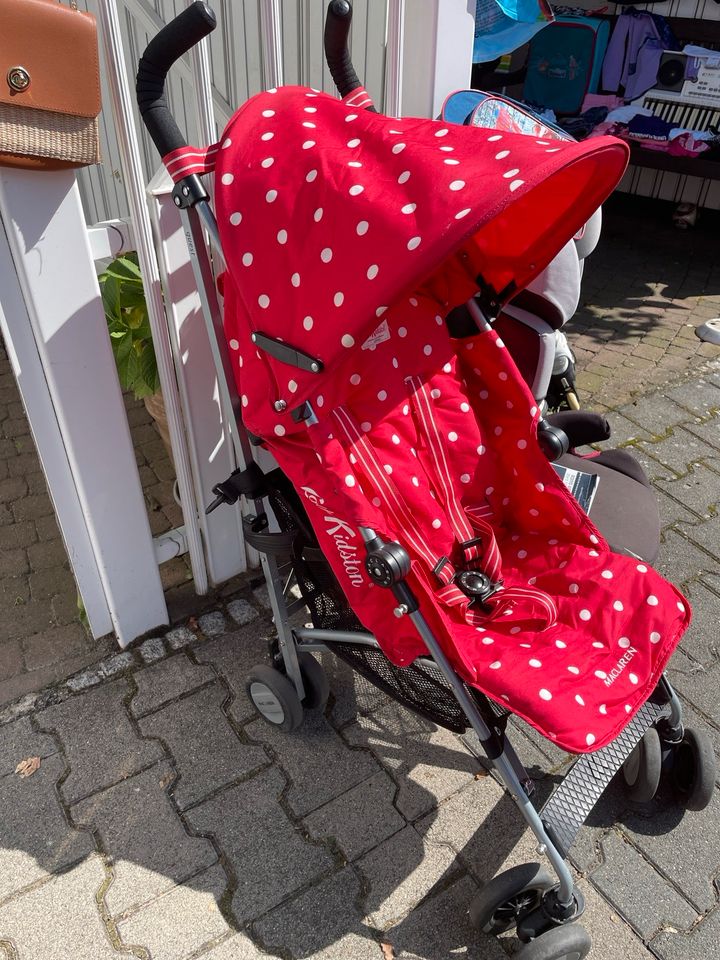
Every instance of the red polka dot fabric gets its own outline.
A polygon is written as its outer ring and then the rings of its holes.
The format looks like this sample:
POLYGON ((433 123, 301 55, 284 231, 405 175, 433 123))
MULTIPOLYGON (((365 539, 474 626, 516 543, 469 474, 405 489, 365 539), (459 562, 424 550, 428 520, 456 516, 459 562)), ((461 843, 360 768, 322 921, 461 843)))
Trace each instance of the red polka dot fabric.
POLYGON ((409 619, 393 617, 393 595, 368 580, 359 525, 404 544, 413 561, 409 582, 438 640, 461 676, 569 751, 595 750, 612 740, 649 696, 690 618, 689 606, 677 590, 640 559, 614 554, 562 484, 536 443, 538 411, 504 344, 491 330, 460 341, 451 339, 443 320, 449 309, 474 293, 478 272, 495 291, 525 283, 553 257, 607 195, 622 172, 626 152, 609 140, 597 152, 578 143, 555 147, 523 137, 488 138, 491 133, 422 120, 395 120, 356 111, 315 91, 290 89, 259 96, 240 110, 225 132, 216 170, 218 219, 229 269, 224 291, 226 328, 247 427, 263 439, 299 492, 322 547, 354 611, 394 663, 404 665, 427 651, 409 619), (452 578, 465 568, 490 572, 503 586, 484 609, 470 604, 452 578), (318 359, 322 369, 316 374, 268 356, 251 339, 260 332, 318 359), (307 401, 311 419, 293 419, 291 412, 307 401))

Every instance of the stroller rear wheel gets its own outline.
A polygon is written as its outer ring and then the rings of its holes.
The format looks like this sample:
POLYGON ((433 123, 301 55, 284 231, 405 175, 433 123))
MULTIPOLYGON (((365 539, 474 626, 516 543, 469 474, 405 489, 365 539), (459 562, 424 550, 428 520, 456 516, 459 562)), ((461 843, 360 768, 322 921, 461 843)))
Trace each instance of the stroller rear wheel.
POLYGON ((571 923, 560 926, 554 927, 536 939, 525 945, 515 956, 515 960, 582 960, 589 952, 591 945, 590 937, 584 928, 575 923, 571 923))
POLYGON ((662 748, 659 735, 655 727, 650 727, 646 732, 623 764, 622 771, 628 797, 633 801, 639 803, 646 803, 653 799, 659 786, 662 770, 662 748))
POLYGON ((248 674, 246 684, 246 691, 256 710, 270 724, 286 732, 295 731, 303 722, 303 707, 293 684, 284 674, 266 664, 253 667, 248 674))
POLYGON ((310 711, 321 711, 326 706, 330 691, 329 685, 325 671, 319 662, 309 652, 299 651, 297 656, 305 690, 305 696, 302 702, 303 708, 310 711))
POLYGON ((716 760, 712 741, 706 730, 687 728, 681 742, 674 747, 671 762, 670 778, 676 794, 683 805, 687 810, 700 811, 707 807, 713 795, 716 776, 716 760))
POLYGON ((475 929, 485 933, 500 934, 515 926, 520 916, 540 905, 544 893, 553 888, 556 882, 539 863, 527 863, 512 868, 492 878, 471 901, 469 908, 470 920, 475 929))

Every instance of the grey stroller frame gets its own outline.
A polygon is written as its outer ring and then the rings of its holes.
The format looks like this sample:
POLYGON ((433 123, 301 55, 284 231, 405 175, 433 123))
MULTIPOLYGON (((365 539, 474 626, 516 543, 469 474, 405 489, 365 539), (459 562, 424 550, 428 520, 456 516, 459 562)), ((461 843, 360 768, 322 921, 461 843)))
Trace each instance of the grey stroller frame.
MULTIPOLYGON (((215 497, 208 510, 243 498, 250 512, 242 520, 247 544, 258 550, 278 638, 272 662, 250 670, 246 690, 259 713, 272 725, 289 732, 302 724, 303 710, 324 708, 329 688, 320 664, 311 654, 332 651, 402 703, 452 730, 473 729, 495 774, 510 793, 557 876, 555 880, 537 864, 526 864, 499 875, 484 886, 471 905, 471 919, 479 929, 496 934, 513 926, 524 946, 518 955, 522 960, 584 957, 591 946, 587 933, 575 922, 584 911, 582 899, 565 859, 583 823, 607 785, 621 767, 635 799, 649 799, 658 787, 661 769, 682 771, 675 784, 688 808, 702 809, 709 801, 715 777, 712 749, 700 734, 683 729, 681 704, 666 678, 662 678, 654 694, 611 745, 578 758, 540 812, 532 804, 533 782, 505 734, 509 712, 465 684, 454 671, 405 580, 411 561, 400 543, 384 543, 373 529, 359 529, 366 551, 365 568, 375 583, 392 591, 398 617, 410 617, 429 654, 406 668, 397 668, 384 657, 374 636, 364 630, 353 614, 318 544, 296 493, 279 469, 265 474, 254 461, 252 437, 243 424, 210 256, 205 243, 204 230, 210 237, 215 265, 224 260, 208 192, 199 176, 192 174, 178 181, 172 193, 188 244, 218 379, 220 404, 237 460, 237 470, 213 490, 215 497), (294 627, 292 618, 309 608, 313 626, 294 627), (300 588, 300 598, 290 595, 294 583, 300 588)), ((171 115, 164 97, 165 76, 174 62, 215 28, 215 17, 208 5, 197 1, 161 30, 149 44, 138 66, 137 92, 141 115, 162 157, 187 144, 171 115)), ((341 94, 349 81, 359 85, 346 50, 351 8, 344 0, 334 0, 327 13, 326 52, 341 94)), ((547 424, 548 448, 556 454, 567 448, 567 436, 547 424)), ((474 300, 467 308, 481 330, 488 324, 474 300)))

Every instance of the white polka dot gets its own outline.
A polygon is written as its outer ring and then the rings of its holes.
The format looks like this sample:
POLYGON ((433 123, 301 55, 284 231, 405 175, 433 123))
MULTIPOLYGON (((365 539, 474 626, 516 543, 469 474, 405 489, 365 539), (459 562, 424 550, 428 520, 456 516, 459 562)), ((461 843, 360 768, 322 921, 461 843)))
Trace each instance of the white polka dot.
POLYGON ((616 611, 621 612, 624 608, 624 606, 622 602, 618 600, 617 600, 613 602, 613 607, 616 611))
POLYGON ((518 440, 517 445, 519 449, 524 450, 527 446, 527 442, 525 439, 522 439, 518 440))
POLYGON ((599 711, 603 716, 607 715, 607 707, 605 704, 601 704, 598 709, 599 709, 599 711))
POLYGON ((527 551, 525 550, 519 550, 517 555, 519 559, 523 559, 527 557, 527 551))
POLYGON ((495 670, 500 669, 502 665, 500 661, 494 661, 489 665, 491 669, 495 670))
POLYGON ((384 468, 386 474, 391 475, 393 472, 391 465, 385 463, 384 468))
POLYGON ((449 132, 448 128, 443 128, 437 131, 436 131, 434 135, 439 138, 441 137, 445 137, 449 132))
POLYGON ((249 267, 253 262, 253 253, 248 252, 243 255, 242 260, 243 266, 249 267))
POLYGON ((514 177, 519 173, 519 169, 515 168, 505 172, 502 176, 507 179, 514 177))
POLYGON ((585 702, 582 696, 578 694, 576 695, 575 696, 575 701, 581 706, 585 706, 585 702))
POLYGON ((393 154, 399 154, 405 149, 406 145, 405 143, 398 143, 393 146, 392 151, 393 154))
POLYGON ((539 691, 540 698, 546 701, 550 701, 552 698, 552 694, 546 689, 544 688, 539 691))
POLYGON ((274 189, 270 189, 266 194, 265 200, 269 203, 274 202, 278 195, 278 191, 274 189))
POLYGON ((398 445, 400 444, 400 439, 398 435, 394 433, 391 437, 391 440, 393 444, 398 445))
POLYGON ((314 220, 317 224, 322 219, 324 212, 323 208, 319 206, 315 211, 313 215, 314 220))
POLYGON ((229 185, 233 183, 234 179, 234 175, 231 173, 226 173, 222 175, 221 180, 222 184, 229 185))
POLYGON ((613 575, 612 571, 608 570, 604 570, 603 572, 602 570, 601 576, 605 579, 613 579, 613 575))
POLYGON ((441 526, 441 521, 438 519, 434 519, 431 524, 434 529, 439 529, 441 526))
POLYGON ((291 379, 288 383, 288 390, 292 393, 296 392, 298 388, 298 385, 296 381, 292 380, 291 379))
POLYGON ((592 557, 598 557, 599 555, 598 551, 594 550, 588 550, 588 555, 592 557))
POLYGON ((301 124, 305 128, 314 129, 316 128, 316 124, 312 122, 308 121, 306 121, 301 124))
POLYGON ((239 212, 233 212, 229 218, 231 225, 236 226, 240 224, 242 220, 242 214, 239 212))
POLYGON ((597 535, 591 534, 589 538, 592 543, 597 545, 599 542, 597 535))
POLYGON ((588 733, 586 737, 586 744, 589 746, 593 745, 596 741, 596 737, 592 734, 588 733))
POLYGON ((270 297, 264 294, 258 297, 258 304, 262 309, 266 309, 270 303, 270 297))
POLYGON ((407 215, 411 214, 416 211, 417 205, 414 203, 410 203, 405 205, 401 208, 401 212, 407 215))
POLYGON ((518 179, 512 181, 509 186, 510 192, 514 192, 526 182, 522 179, 518 179))
POLYGON ((465 473, 460 476, 461 483, 466 484, 470 483, 471 479, 470 475, 466 473, 465 473))
POLYGON ((599 670, 597 670, 594 674, 596 678, 602 680, 606 679, 607 675, 607 673, 603 671, 599 670))
POLYGON ((398 184, 402 184, 406 183, 409 179, 411 175, 411 171, 404 171, 399 175, 398 180, 398 184))
POLYGON ((368 268, 367 273, 367 278, 371 280, 376 278, 379 272, 379 267, 377 264, 373 264, 368 268))
POLYGON ((263 117, 268 118, 272 117, 275 115, 275 111, 273 110, 268 109, 263 111, 262 114, 263 117))
POLYGON ((291 277, 291 281, 292 285, 296 288, 300 286, 301 279, 299 273, 295 272, 291 277))
POLYGON ((274 427, 274 431, 277 436, 284 436, 286 432, 286 430, 284 426, 279 424, 274 427))
POLYGON ((312 317, 306 316, 303 321, 304 330, 308 331, 312 329, 314 322, 312 317))
POLYGON ((646 601, 649 605, 654 606, 658 605, 658 599, 655 595, 651 595, 647 597, 647 601, 646 601))
POLYGON ((542 667, 542 663, 540 660, 536 659, 532 659, 530 660, 529 661, 529 665, 534 668, 540 668, 542 667))
POLYGON ((481 456, 485 453, 485 446, 481 444, 476 449, 477 454, 481 456))
POLYGON ((618 644, 621 648, 626 649, 630 647, 631 643, 628 637, 622 637, 618 640, 618 644))
POLYGON ((560 640, 555 640, 555 644, 558 649, 566 649, 567 645, 564 641, 560 640))
POLYGON ((312 140, 308 140, 304 142, 303 141, 302 148, 303 150, 307 150, 313 148, 316 144, 316 142, 312 140))
POLYGON ((626 704, 624 708, 626 712, 627 713, 629 714, 630 713, 632 709, 630 705, 626 704))
MULTIPOLYGON (((490 486, 486 488, 485 493, 487 497, 491 496, 494 492, 494 487, 490 486)), ((515 540, 519 539, 519 536, 515 536, 511 539, 515 540)))
POLYGON ((465 208, 455 215, 455 219, 458 220, 462 219, 466 216, 471 212, 471 208, 465 208))
POLYGON ((496 160, 501 160, 508 156, 510 152, 509 150, 505 149, 496 154, 495 157, 496 160))
POLYGON ((574 675, 579 675, 580 671, 578 667, 572 665, 567 667, 567 670, 573 674, 574 675))
POLYGON ((580 619, 584 621, 589 621, 592 615, 589 609, 582 609, 579 614, 580 619))
POLYGON ((356 227, 356 231, 359 236, 363 236, 367 233, 369 226, 368 222, 364 220, 358 223, 356 227))
POLYGON ((359 138, 355 138, 348 141, 347 146, 350 148, 354 148, 360 145, 360 141, 361 142, 359 138))
POLYGON ((222 149, 227 149, 232 143, 232 142, 231 138, 227 138, 223 141, 222 145, 222 149))
POLYGON ((318 170, 314 169, 308 172, 305 179, 309 183, 314 182, 318 175, 318 170))
MULTIPOLYGON (((486 636, 482 638, 482 643, 485 645, 491 645, 495 642, 493 638, 489 636, 486 636)), ((476 628, 480 630, 484 628, 476 628)))
POLYGON ((457 191, 461 190, 466 186, 465 181, 460 180, 456 180, 451 182, 449 186, 450 190, 457 192, 457 191))
POLYGON ((382 502, 380 498, 375 496, 372 500, 373 505, 377 507, 380 507, 382 502))
POLYGON ((312 113, 310 114, 318 112, 316 107, 305 107, 303 112, 312 113))
POLYGON ((359 196, 364 190, 364 186, 357 184, 349 187, 349 194, 352 196, 359 196))
POLYGON ((461 161, 451 158, 445 158, 443 162, 447 165, 459 165, 461 161))
POLYGON ((270 168, 274 163, 275 161, 273 157, 267 157, 261 162, 261 166, 266 169, 270 168))
POLYGON ((639 564, 635 567, 638 572, 645 573, 647 572, 648 568, 645 564, 639 564))
POLYGON ((458 436, 457 432, 452 431, 448 433, 448 439, 452 442, 453 442, 457 441, 458 437, 458 436))
POLYGON ((344 294, 341 292, 337 292, 334 296, 333 300, 335 307, 339 307, 343 304, 344 300, 344 294))
POLYGON ((442 146, 439 148, 441 151, 448 152, 454 152, 455 147, 449 146, 442 146))
POLYGON ((353 347, 355 342, 353 337, 348 334, 342 335, 341 342, 343 347, 348 348, 353 347))
POLYGON ((282 245, 287 244, 288 235, 287 230, 283 229, 277 232, 277 241, 282 245))
POLYGON ((657 632, 653 631, 650 635, 650 642, 653 644, 657 644, 661 639, 661 634, 657 632))
POLYGON ((361 428, 364 432, 368 432, 371 428, 371 423, 367 421, 363 421, 361 424, 361 428))
POLYGON ((488 142, 493 142, 498 141, 502 139, 502 135, 500 134, 496 134, 489 137, 488 138, 488 142))
POLYGON ((407 246, 408 250, 414 250, 420 245, 422 238, 418 236, 412 238, 408 241, 407 246))
POLYGON ((577 594, 579 591, 579 585, 575 583, 571 583, 568 588, 570 593, 573 594, 577 594))
POLYGON ((406 417, 409 413, 409 407, 406 403, 402 408, 402 412, 406 417))
POLYGON ((638 677, 634 673, 630 673, 628 676, 631 683, 634 685, 638 684, 638 677))
POLYGON ((322 250, 320 255, 321 259, 324 263, 329 263, 332 259, 333 255, 333 251, 327 247, 322 250))
POLYGON ((350 378, 350 383, 355 386, 356 386, 361 382, 361 378, 359 374, 353 374, 350 378))
POLYGON ((685 605, 681 601, 677 601, 677 605, 676 603, 678 609, 681 613, 685 613, 685 605))
POLYGON ((407 336, 407 329, 402 326, 398 328, 397 332, 399 337, 403 338, 407 336))
POLYGON ((356 485, 356 481, 354 476, 350 475, 346 475, 345 478, 345 484, 349 487, 353 487, 356 485))
POLYGON ((432 353, 432 346, 430 345, 425 345, 423 349, 423 352, 426 356, 430 356, 432 353))

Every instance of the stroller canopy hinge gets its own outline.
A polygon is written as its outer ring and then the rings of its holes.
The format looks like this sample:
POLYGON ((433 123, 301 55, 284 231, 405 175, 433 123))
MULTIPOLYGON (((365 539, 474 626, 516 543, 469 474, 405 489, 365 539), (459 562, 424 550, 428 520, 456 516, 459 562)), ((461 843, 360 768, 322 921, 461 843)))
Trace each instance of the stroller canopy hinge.
POLYGON ((477 275, 476 281, 479 289, 479 294, 475 298, 482 311, 488 319, 495 319, 503 305, 507 302, 516 290, 516 286, 513 280, 500 291, 496 291, 481 275, 477 275))
POLYGON ((276 359, 284 363, 315 374, 321 373, 325 367, 322 361, 284 342, 269 336, 261 332, 254 332, 251 337, 252 341, 257 347, 276 359))

